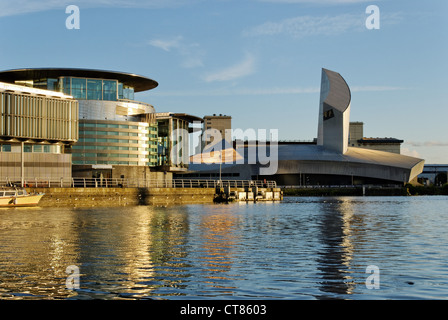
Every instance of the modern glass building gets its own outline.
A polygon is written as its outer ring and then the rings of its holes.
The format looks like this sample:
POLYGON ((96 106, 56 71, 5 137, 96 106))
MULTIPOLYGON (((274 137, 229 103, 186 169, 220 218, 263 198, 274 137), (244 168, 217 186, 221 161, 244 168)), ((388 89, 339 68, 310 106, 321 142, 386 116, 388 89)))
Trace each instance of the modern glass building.
MULTIPOLYGON (((71 148, 73 168, 73 176, 80 177, 127 178, 140 178, 147 179, 153 171, 168 171, 183 170, 187 162, 177 161, 168 156, 168 148, 173 147, 171 134, 173 130, 165 130, 165 121, 173 125, 169 128, 188 128, 188 122, 199 118, 191 116, 158 118, 152 105, 134 100, 134 95, 139 92, 153 89, 159 86, 157 82, 149 78, 133 74, 110 71, 86 69, 64 69, 47 68, 43 69, 19 69, 0 72, 0 81, 11 83, 32 88, 49 90, 58 94, 72 97, 78 102, 79 132, 79 139, 71 148)), ((182 139, 180 143, 185 144, 184 150, 188 150, 188 139, 182 139)), ((52 124, 47 128, 53 128, 52 124)))
POLYGON ((202 123, 204 119, 198 117, 183 113, 162 112, 164 113, 156 113, 156 117, 158 130, 158 166, 163 169, 161 170, 174 172, 185 171, 188 169, 190 153, 189 135, 193 130, 190 126, 191 123, 202 123))

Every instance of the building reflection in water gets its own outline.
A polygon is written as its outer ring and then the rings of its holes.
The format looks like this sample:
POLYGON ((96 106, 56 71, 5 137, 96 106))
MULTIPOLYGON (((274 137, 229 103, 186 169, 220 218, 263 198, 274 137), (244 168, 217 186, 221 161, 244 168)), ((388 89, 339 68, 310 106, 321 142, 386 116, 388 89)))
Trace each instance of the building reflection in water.
MULTIPOLYGON (((179 271, 185 268, 182 258, 186 255, 185 251, 188 231, 188 212, 148 206, 134 207, 127 212, 120 213, 121 217, 114 214, 108 224, 105 216, 101 215, 101 222, 108 225, 103 227, 93 226, 92 233, 84 228, 82 238, 88 243, 82 251, 81 263, 87 274, 83 279, 88 281, 92 279, 95 283, 86 283, 89 288, 96 288, 97 293, 105 292, 109 296, 115 292, 118 297, 139 298, 144 298, 152 295, 155 290, 180 287, 187 275, 179 271), (95 261, 94 265, 90 267, 83 262, 95 261)), ((161 291, 159 295, 170 294, 170 290, 161 291)))
POLYGON ((353 233, 357 231, 352 228, 353 220, 357 218, 354 214, 354 206, 350 198, 333 198, 320 202, 320 236, 322 245, 322 249, 319 251, 318 268, 321 272, 322 279, 320 283, 320 289, 324 294, 319 298, 328 299, 337 296, 350 295, 356 289, 356 285, 353 275, 355 266, 351 265, 355 249, 352 241, 353 233))
POLYGON ((72 232, 73 227, 77 225, 76 216, 69 214, 53 214, 46 209, 38 208, 31 209, 25 208, 15 208, 11 210, 7 209, 0 211, 0 299, 24 299, 40 297, 50 298, 68 298, 77 294, 66 289, 65 280, 67 276, 65 272, 67 266, 75 264, 79 255, 78 247, 79 241, 78 235, 72 232))
POLYGON ((227 273, 232 269, 232 254, 235 244, 235 233, 233 232, 237 226, 237 217, 234 213, 228 212, 221 212, 218 210, 211 214, 206 214, 201 216, 200 229, 202 242, 201 249, 201 253, 199 257, 199 263, 201 264, 203 276, 206 280, 204 281, 208 286, 221 289, 220 294, 232 293, 235 287, 229 284, 235 277, 227 273))
POLYGON ((130 210, 88 209, 59 208, 55 209, 27 208, 23 210, 7 210, 0 212, 0 298, 13 299, 31 299, 41 296, 47 298, 109 298, 115 294, 118 297, 146 297, 157 288, 174 286, 181 280, 173 271, 169 274, 161 272, 169 263, 172 268, 178 259, 185 255, 185 236, 188 232, 188 216, 186 212, 179 213, 152 207, 134 207, 130 210), (80 290, 67 290, 66 285, 67 274, 66 268, 73 265, 80 268, 80 290))

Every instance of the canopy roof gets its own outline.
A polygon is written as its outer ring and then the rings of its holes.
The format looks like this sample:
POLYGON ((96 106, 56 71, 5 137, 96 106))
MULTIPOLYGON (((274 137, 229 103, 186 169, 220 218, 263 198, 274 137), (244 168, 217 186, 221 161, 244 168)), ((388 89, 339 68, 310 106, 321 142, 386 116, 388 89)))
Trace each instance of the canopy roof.
POLYGON ((133 87, 135 92, 146 91, 157 87, 158 83, 152 79, 135 74, 112 71, 91 69, 65 68, 27 68, 23 69, 18 69, 2 71, 0 73, 0 81, 11 83, 18 81, 34 80, 47 78, 70 77, 93 78, 117 80, 122 83, 131 87, 133 87))

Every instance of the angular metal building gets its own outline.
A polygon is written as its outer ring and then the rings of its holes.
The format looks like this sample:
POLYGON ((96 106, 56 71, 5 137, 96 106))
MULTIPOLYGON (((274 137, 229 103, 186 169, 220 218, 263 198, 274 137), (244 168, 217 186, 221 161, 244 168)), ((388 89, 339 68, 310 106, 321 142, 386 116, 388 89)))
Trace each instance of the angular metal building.
MULTIPOLYGON (((394 153, 353 147, 348 146, 349 136, 351 92, 346 82, 339 73, 323 68, 322 73, 317 139, 315 143, 291 143, 247 142, 239 146, 235 144, 235 149, 244 159, 244 163, 222 164, 221 168, 223 178, 228 177, 235 179, 250 179, 257 180, 262 179, 275 180, 280 185, 342 185, 365 184, 398 184, 410 182, 422 172, 425 160, 394 153), (260 158, 266 150, 270 150, 270 162, 263 164, 260 158), (267 167, 274 168, 275 175, 262 175, 263 170, 267 167), (251 161, 255 156, 257 161, 251 161)), ((191 164, 189 176, 201 178, 215 177, 220 164, 191 164)))
POLYGON ((63 93, 0 82, 0 183, 24 184, 25 179, 59 179, 63 177, 70 178, 72 174, 71 169, 72 155, 66 152, 78 139, 78 101, 63 93))

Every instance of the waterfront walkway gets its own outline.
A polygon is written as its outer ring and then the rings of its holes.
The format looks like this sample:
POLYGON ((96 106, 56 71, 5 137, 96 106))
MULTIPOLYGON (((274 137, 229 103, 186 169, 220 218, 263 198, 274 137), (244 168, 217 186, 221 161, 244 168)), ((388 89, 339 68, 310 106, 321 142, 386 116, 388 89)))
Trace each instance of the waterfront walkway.
POLYGON ((41 178, 25 179, 22 186, 21 179, 15 179, 8 178, 0 180, 0 187, 14 186, 19 187, 21 186, 29 188, 215 188, 219 186, 223 187, 226 186, 233 188, 257 187, 272 188, 277 188, 276 181, 246 180, 220 180, 202 179, 128 179, 114 178, 110 179, 98 178, 72 178, 50 179, 41 178))

